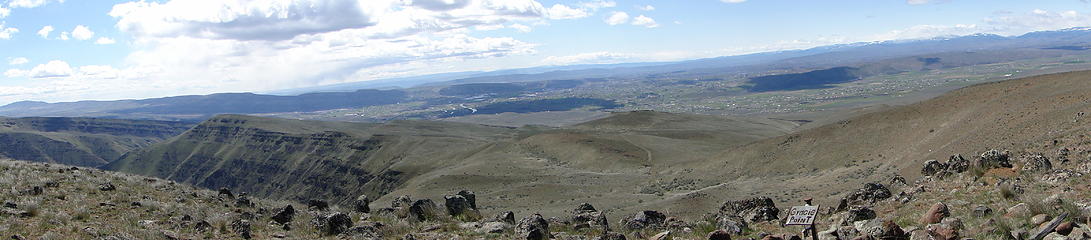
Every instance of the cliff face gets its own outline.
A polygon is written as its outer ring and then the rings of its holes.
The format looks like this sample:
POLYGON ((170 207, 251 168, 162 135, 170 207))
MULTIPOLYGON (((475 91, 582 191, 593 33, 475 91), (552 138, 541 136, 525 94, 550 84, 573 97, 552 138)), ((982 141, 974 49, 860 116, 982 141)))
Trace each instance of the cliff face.
POLYGON ((143 121, 108 119, 74 118, 0 118, 0 156, 19 160, 56 163, 80 166, 99 166, 115 160, 127 152, 148 146, 179 134, 189 127, 188 123, 154 121, 143 121))
POLYGON ((477 128, 488 134, 502 133, 511 129, 443 123, 398 122, 383 124, 315 122, 228 115, 207 120, 174 139, 128 155, 103 168, 160 177, 210 188, 225 187, 258 195, 297 200, 322 199, 345 201, 361 194, 379 196, 389 192, 414 175, 444 166, 445 159, 457 159, 456 155, 488 143, 487 139, 476 139, 471 135, 444 135, 433 130, 464 127, 477 128))

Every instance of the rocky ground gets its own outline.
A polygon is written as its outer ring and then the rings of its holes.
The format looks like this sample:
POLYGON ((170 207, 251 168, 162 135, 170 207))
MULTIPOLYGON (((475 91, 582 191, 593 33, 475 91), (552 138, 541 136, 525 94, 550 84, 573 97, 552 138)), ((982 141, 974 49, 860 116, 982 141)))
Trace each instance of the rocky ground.
MULTIPOLYGON (((608 219, 607 214, 588 203, 576 206, 567 214, 556 216, 516 216, 511 212, 480 212, 477 206, 477 197, 471 190, 420 199, 403 196, 388 204, 373 202, 366 196, 360 196, 349 206, 334 206, 320 199, 299 203, 258 199, 226 189, 212 191, 164 180, 80 167, 0 160, 0 232, 15 239, 413 239, 801 239, 802 227, 782 226, 788 206, 776 206, 774 198, 758 196, 750 199, 726 201, 719 210, 698 219, 684 219, 652 210, 641 211, 620 219, 608 219)), ((921 168, 922 177, 915 179, 893 176, 887 182, 866 184, 858 190, 844 194, 837 206, 822 206, 817 227, 820 239, 1091 239, 1088 218, 1091 214, 1091 180, 1091 159, 1075 159, 1073 151, 1083 151, 1082 141, 1071 144, 1055 143, 1056 153, 993 150, 967 157, 955 155, 944 161, 926 161, 921 168)))

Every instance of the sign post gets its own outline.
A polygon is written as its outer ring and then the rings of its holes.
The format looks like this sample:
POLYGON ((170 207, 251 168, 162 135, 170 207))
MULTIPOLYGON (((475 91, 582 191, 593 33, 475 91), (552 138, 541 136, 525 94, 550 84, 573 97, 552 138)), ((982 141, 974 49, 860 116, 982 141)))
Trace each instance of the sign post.
POLYGON ((813 206, 811 204, 811 199, 808 198, 804 200, 806 205, 802 206, 793 206, 790 210, 785 225, 795 225, 808 226, 803 230, 804 235, 809 234, 813 240, 817 240, 817 231, 814 223, 817 216, 819 207, 817 205, 813 206))

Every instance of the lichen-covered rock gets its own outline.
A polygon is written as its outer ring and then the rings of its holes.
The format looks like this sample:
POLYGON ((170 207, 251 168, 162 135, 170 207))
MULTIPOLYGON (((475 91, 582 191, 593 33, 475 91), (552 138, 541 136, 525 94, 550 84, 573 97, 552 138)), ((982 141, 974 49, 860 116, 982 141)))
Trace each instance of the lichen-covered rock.
POLYGON ((946 170, 947 165, 940 162, 936 160, 926 160, 921 170, 921 174, 925 176, 933 176, 937 174, 946 170))
POLYGON ((751 223, 763 222, 777 220, 780 211, 775 205, 774 201, 768 197, 756 197, 751 199, 732 201, 728 201, 723 204, 720 209, 720 214, 734 216, 738 216, 751 223))
POLYGON ((549 222, 539 214, 535 214, 521 219, 516 227, 516 234, 518 239, 535 240, 544 240, 548 239, 552 236, 549 231, 549 222))
POLYGON ((291 222, 295 214, 295 211, 293 206, 289 204, 277 211, 277 212, 273 217, 272 215, 272 220, 280 224, 286 224, 291 222))
POLYGON ((444 205, 447 211, 450 216, 461 216, 469 214, 474 211, 468 200, 464 196, 458 195, 449 195, 444 197, 445 202, 444 205))
POLYGON ((369 208, 370 201, 369 197, 366 195, 359 195, 353 202, 353 209, 357 212, 366 213, 370 213, 370 206, 369 208))
POLYGON ((666 219, 665 215, 656 211, 647 210, 638 212, 625 220, 624 223, 625 228, 631 230, 636 230, 648 228, 656 228, 661 227, 666 219))
POLYGON ((244 239, 248 239, 252 238, 251 233, 251 225, 249 221, 241 219, 237 219, 231 223, 231 227, 232 231, 240 237, 244 239))
POLYGON ((434 202, 429 199, 420 199, 415 201, 409 206, 408 213, 408 218, 414 221, 421 222, 433 219, 438 215, 439 211, 437 206, 434 202))
POLYGON ((1052 164, 1049 159, 1041 154, 1031 154, 1033 155, 1027 156, 1024 164, 1021 171, 1028 172, 1039 172, 1048 171, 1052 169, 1052 164))
POLYGON ((856 205, 869 204, 890 198, 892 194, 888 188, 881 184, 877 183, 865 183, 863 188, 855 190, 847 195, 843 198, 844 202, 850 205, 856 205))
POLYGON ((334 212, 323 216, 318 216, 312 221, 312 225, 321 233, 327 235, 338 235, 352 228, 353 224, 352 219, 346 214, 338 212, 334 212))
POLYGON ((509 223, 507 224, 515 225, 516 224, 515 220, 514 213, 510 211, 506 211, 499 214, 493 218, 493 221, 500 222, 509 223))
POLYGON ((1002 152, 994 149, 982 153, 975 164, 977 166, 983 169, 1004 168, 1011 168, 1013 167, 1009 159, 1009 154, 1006 150, 1002 152))

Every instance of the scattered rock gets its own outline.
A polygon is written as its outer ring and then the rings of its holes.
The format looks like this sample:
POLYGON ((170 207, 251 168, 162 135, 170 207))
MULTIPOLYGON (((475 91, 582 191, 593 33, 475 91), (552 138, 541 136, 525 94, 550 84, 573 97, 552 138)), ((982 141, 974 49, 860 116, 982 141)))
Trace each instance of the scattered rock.
POLYGON ((212 230, 212 225, 208 222, 203 220, 198 222, 194 225, 195 232, 204 233, 208 232, 212 230))
POLYGON ((306 204, 307 204, 308 208, 312 210, 323 211, 329 210, 329 206, 328 202, 322 200, 313 199, 309 200, 308 200, 306 204))
POLYGON ((947 165, 940 162, 936 160, 926 160, 921 170, 921 174, 925 176, 933 176, 943 171, 947 168, 947 165))
POLYGON ((339 239, 381 239, 382 235, 377 227, 365 225, 363 226, 358 226, 352 227, 345 231, 339 235, 339 239))
POLYGON ((960 236, 959 231, 949 227, 942 224, 930 224, 927 229, 928 233, 933 239, 940 240, 958 240, 960 236))
POLYGON ((535 215, 528 216, 520 220, 516 228, 516 234, 519 239, 534 240, 544 240, 548 239, 552 236, 549 231, 549 223, 540 214, 533 214, 535 215))
POLYGON ((237 219, 231 223, 231 227, 232 231, 240 237, 244 239, 248 239, 252 238, 251 233, 251 226, 248 220, 241 219, 237 219))
POLYGON ((598 211, 589 203, 582 203, 573 210, 573 215, 570 221, 576 226, 574 226, 577 230, 591 228, 600 229, 604 231, 610 231, 606 215, 598 211))
POLYGON ((940 202, 931 206, 931 208, 920 218, 919 222, 926 225, 929 224, 938 223, 943 220, 943 218, 950 216, 950 211, 945 203, 940 202))
POLYGON ((474 192, 466 190, 462 190, 455 194, 461 196, 467 200, 469 204, 471 209, 477 210, 476 199, 476 195, 474 192))
POLYGON ((871 204, 892 197, 892 194, 888 188, 878 183, 865 183, 863 188, 858 189, 844 197, 844 202, 853 205, 871 204))
POLYGON ((293 206, 289 204, 279 210, 272 218, 276 222, 280 224, 284 225, 291 222, 295 214, 295 211, 293 206))
POLYGON ((878 216, 874 211, 867 207, 863 206, 853 206, 843 214, 843 218, 842 225, 850 225, 854 223, 854 222, 866 220, 874 219, 878 216))
POLYGON ((116 188, 112 183, 106 182, 108 183, 105 183, 98 185, 99 190, 104 191, 112 191, 116 190, 116 188))
POLYGON ((1009 217, 1027 216, 1030 214, 1030 210, 1027 204, 1025 203, 1019 203, 1007 209, 1007 213, 1009 217))
POLYGON ((16 208, 19 206, 16 203, 8 201, 6 201, 3 203, 3 207, 8 208, 16 208))
POLYGON ((651 240, 665 240, 670 239, 671 233, 671 231, 665 231, 655 235, 648 239, 651 240))
POLYGON ((370 199, 365 195, 359 195, 353 202, 354 210, 357 212, 366 213, 370 213, 370 209, 369 205, 370 203, 370 199))
POLYGON ((721 229, 720 230, 716 230, 709 233, 707 237, 708 240, 731 240, 730 235, 731 234, 726 231, 721 229))
POLYGON ((236 199, 235 206, 237 207, 241 207, 250 208, 254 207, 254 203, 247 197, 243 196, 236 199))
POLYGON ((1011 168, 1013 167, 1009 159, 1009 154, 1006 150, 1002 152, 994 149, 982 153, 980 157, 975 164, 977 166, 983 169, 1006 168, 1011 168))
POLYGON ((594 240, 626 240, 626 238, 623 234, 615 232, 604 232, 603 235, 594 238, 594 240))
POLYGON ((226 196, 233 199, 235 197, 234 195, 229 189, 225 188, 220 188, 218 191, 218 197, 226 196))
POLYGON ((487 222, 482 224, 478 230, 478 232, 485 233, 501 233, 508 229, 512 227, 512 225, 507 223, 501 222, 487 222))
POLYGON ((1044 214, 1039 214, 1032 217, 1031 218, 1031 223, 1034 225, 1040 225, 1050 220, 1050 217, 1048 215, 1044 214))
POLYGON ((756 198, 734 201, 728 201, 723 204, 720 209, 720 213, 725 215, 742 217, 745 221, 752 223, 763 222, 777 220, 780 212, 771 198, 767 197, 754 197, 756 198))
POLYGON ((449 215, 453 216, 476 215, 476 211, 465 197, 460 195, 447 195, 449 196, 444 196, 446 209, 449 215))
POLYGON ((628 218, 624 222, 625 228, 631 230, 636 230, 648 228, 655 228, 661 226, 666 219, 665 215, 656 211, 646 210, 644 211, 640 211, 628 218))
POLYGON ((352 228, 353 224, 352 219, 346 214, 338 212, 334 212, 323 216, 318 216, 311 222, 319 232, 325 235, 338 235, 352 228))
POLYGON ((948 161, 946 163, 948 172, 956 173, 960 173, 965 172, 969 169, 970 165, 969 161, 959 154, 957 154, 949 157, 948 161))
POLYGON ((1057 233, 1064 236, 1068 236, 1073 230, 1075 226, 1075 224, 1074 223, 1070 221, 1066 221, 1057 226, 1054 230, 1057 233))
POLYGON ((1028 156, 1022 168, 1022 171, 1027 172, 1039 172, 1048 171, 1052 169, 1052 165, 1048 158, 1039 153, 1028 156))
POLYGON ((907 185, 907 183, 906 179, 902 176, 898 175, 895 175, 891 178, 890 183, 892 185, 907 185))
POLYGON ((993 211, 992 209, 987 206, 983 205, 979 205, 973 209, 973 216, 978 217, 986 217, 991 215, 993 211))
POLYGON ((509 223, 507 224, 515 225, 515 220, 514 213, 510 211, 506 211, 499 214, 493 218, 493 221, 500 222, 509 223))
POLYGON ((742 218, 737 216, 719 215, 716 219, 715 225, 718 229, 726 231, 730 233, 738 235, 742 234, 744 230, 748 228, 747 223, 742 218))

